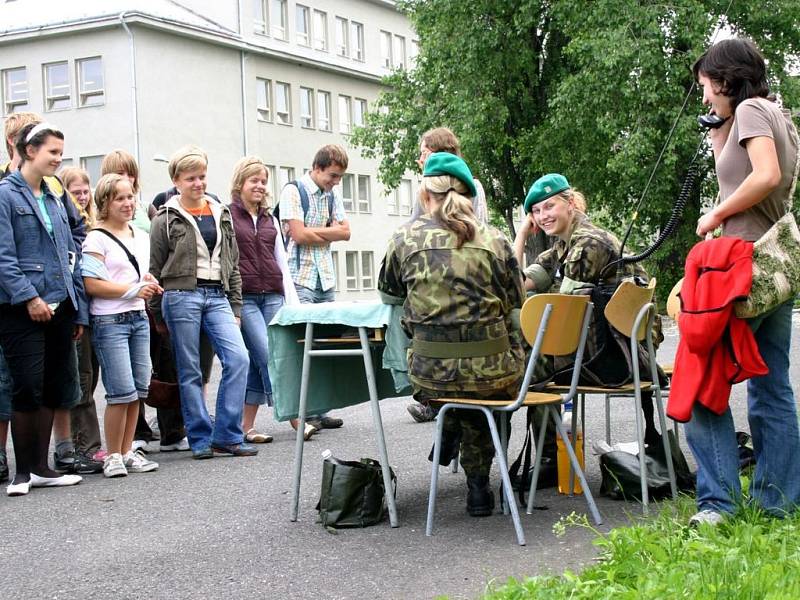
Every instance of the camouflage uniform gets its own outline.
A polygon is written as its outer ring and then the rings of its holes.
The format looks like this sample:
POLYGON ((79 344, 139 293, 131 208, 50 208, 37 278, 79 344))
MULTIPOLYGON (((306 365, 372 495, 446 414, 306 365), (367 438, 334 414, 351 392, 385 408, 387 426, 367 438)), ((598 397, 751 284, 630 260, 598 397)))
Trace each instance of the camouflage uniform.
MULTIPOLYGON (((474 240, 456 248, 457 237, 427 214, 399 228, 391 238, 381 271, 378 286, 384 301, 404 304, 403 328, 413 340, 408 352, 409 375, 416 399, 423 402, 433 398, 463 397, 511 399, 516 394, 524 366, 524 351, 518 329, 512 325, 511 312, 521 306, 523 297, 519 267, 508 242, 500 232, 486 225, 480 224, 474 240), (489 354, 449 358, 425 356, 425 343, 438 348, 488 341, 503 342, 497 351, 489 354)), ((462 431, 461 463, 467 475, 488 475, 495 454, 485 417, 474 410, 449 411, 444 428, 450 432, 462 431)))
MULTIPOLYGON (((616 266, 601 274, 606 266, 620 257, 621 244, 615 235, 595 225, 582 213, 576 212, 568 242, 558 238, 553 246, 539 255, 532 264, 524 269, 524 275, 535 284, 535 293, 550 292, 572 294, 589 294, 594 287, 600 285, 616 286, 622 279, 635 276, 645 281, 649 278, 644 269, 638 264, 623 265, 620 269, 616 266)), ((555 372, 568 367, 573 362, 571 357, 558 358, 554 361, 552 357, 542 357, 535 369, 534 381, 547 380, 555 372)), ((544 455, 555 456, 555 429, 549 423, 544 455)), ((594 356, 598 350, 591 328, 585 351, 585 357, 594 356)), ((655 318, 653 339, 656 346, 662 340, 660 319, 655 318)), ((544 411, 536 410, 534 417, 535 431, 539 431, 540 419, 545 417, 544 411)), ((643 398, 643 405, 652 404, 651 395, 643 398)), ((648 409, 652 417, 652 406, 648 409)))

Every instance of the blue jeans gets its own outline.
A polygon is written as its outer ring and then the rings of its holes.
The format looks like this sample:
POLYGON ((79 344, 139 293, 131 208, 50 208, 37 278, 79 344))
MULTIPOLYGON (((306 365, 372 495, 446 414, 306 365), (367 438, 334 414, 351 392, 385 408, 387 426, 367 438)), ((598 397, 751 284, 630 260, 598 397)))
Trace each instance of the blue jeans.
POLYGON ((242 335, 250 357, 245 403, 251 405, 260 405, 267 404, 272 406, 272 388, 268 370, 269 347, 267 333, 267 327, 284 302, 284 297, 277 293, 265 293, 261 294, 243 294, 242 323, 242 335))
POLYGON ((141 310, 108 315, 91 315, 91 328, 92 341, 99 365, 108 404, 123 404, 147 397, 152 368, 149 350, 150 339, 149 322, 145 311, 141 310))
MULTIPOLYGON (((789 375, 789 359, 792 319, 792 302, 788 302, 769 314, 751 321, 759 351, 769 369, 769 375, 748 379, 748 417, 756 461, 756 465, 750 486, 750 498, 769 513, 779 516, 791 510, 800 503, 800 435, 795 401, 789 375)), ((700 510, 709 509, 724 513, 733 513, 741 495, 738 473, 738 452, 733 419, 729 408, 721 415, 717 415, 699 404, 695 404, 691 419, 686 425, 687 440, 698 465, 697 490, 697 503, 700 510)))
POLYGON ((205 449, 212 445, 229 445, 242 443, 243 435, 241 425, 248 365, 248 354, 229 303, 221 287, 199 287, 194 290, 166 290, 162 300, 162 313, 168 327, 174 355, 181 400, 181 406, 189 444, 193 451, 205 449), (200 336, 201 329, 205 332, 222 364, 222 377, 217 394, 215 421, 212 425, 202 394, 202 375, 200 365, 200 336))

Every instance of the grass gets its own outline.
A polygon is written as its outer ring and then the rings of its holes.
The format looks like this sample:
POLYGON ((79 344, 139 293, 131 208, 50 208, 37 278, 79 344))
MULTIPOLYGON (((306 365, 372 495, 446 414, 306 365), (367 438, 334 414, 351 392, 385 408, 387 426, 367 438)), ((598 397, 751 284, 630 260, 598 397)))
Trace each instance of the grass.
POLYGON ((561 535, 567 527, 587 528, 596 535, 594 543, 600 550, 599 561, 579 574, 568 571, 562 574, 530 577, 522 581, 511 579, 500 587, 490 583, 483 600, 554 599, 608 599, 621 600, 638 598, 745 599, 800 599, 800 514, 781 519, 772 518, 755 508, 743 507, 735 516, 716 528, 706 525, 694 530, 685 525, 695 510, 694 499, 685 497, 663 507, 656 517, 603 533, 592 526, 584 516, 571 515, 555 525, 554 534, 561 535))

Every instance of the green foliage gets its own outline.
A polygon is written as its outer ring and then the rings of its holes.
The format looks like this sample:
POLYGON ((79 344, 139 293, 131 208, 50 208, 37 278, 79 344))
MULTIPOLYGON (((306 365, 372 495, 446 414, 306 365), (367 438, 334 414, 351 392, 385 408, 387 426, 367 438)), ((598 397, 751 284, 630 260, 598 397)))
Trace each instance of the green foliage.
MULTIPOLYGON (((563 172, 573 185, 587 194, 590 214, 621 237, 687 93, 693 86, 690 64, 702 53, 730 0, 683 0, 667 3, 632 0, 594 0, 590 3, 559 0, 405 0, 398 3, 411 20, 419 36, 420 52, 415 71, 394 73, 384 81, 388 87, 352 141, 368 155, 381 157, 380 179, 389 188, 396 186, 405 170, 415 168, 420 133, 433 126, 450 126, 461 139, 464 158, 484 184, 490 204, 513 232, 512 211, 520 204, 529 185, 544 172, 563 172)), ((767 0, 757 3, 734 0, 725 21, 735 33, 754 38, 769 59, 772 86, 789 108, 800 106, 800 80, 790 74, 787 56, 800 54, 800 3, 795 0, 767 0)), ((694 118, 703 111, 700 91, 693 91, 640 210, 627 249, 632 252, 649 244, 666 222, 701 134, 694 118)), ((717 193, 708 151, 700 158, 701 183, 685 211, 680 228, 646 266, 669 290, 688 250, 697 240, 693 231, 702 206, 717 193)))
POLYGON ((579 574, 568 571, 560 576, 538 576, 519 581, 512 579, 504 586, 489 590, 484 600, 529 599, 589 599, 688 598, 692 599, 721 598, 735 599, 800 598, 800 547, 797 542, 800 531, 800 516, 796 515, 785 519, 770 518, 754 508, 743 508, 736 517, 716 528, 706 525, 694 530, 685 525, 695 508, 693 499, 685 498, 677 503, 668 505, 655 519, 601 533, 592 527, 585 517, 572 516, 554 530, 575 526, 588 528, 597 535, 594 544, 600 549, 600 562, 579 574))

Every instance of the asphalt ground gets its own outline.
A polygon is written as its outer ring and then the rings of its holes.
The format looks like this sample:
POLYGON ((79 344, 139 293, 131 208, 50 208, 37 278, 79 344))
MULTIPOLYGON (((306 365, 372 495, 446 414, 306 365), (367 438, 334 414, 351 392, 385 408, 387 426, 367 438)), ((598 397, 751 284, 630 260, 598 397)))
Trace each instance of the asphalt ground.
MULTIPOLYGON (((187 452, 149 454, 161 464, 156 472, 112 480, 94 474, 73 488, 35 489, 26 497, 0 496, 0 597, 10 599, 115 598, 431 598, 442 593, 454 598, 477 598, 490 582, 500 584, 508 578, 580 569, 597 557, 590 531, 571 527, 563 538, 553 535, 553 525, 570 512, 586 512, 584 497, 570 498, 545 489, 537 498, 549 508, 522 517, 527 546, 517 546, 510 518, 499 513, 479 520, 465 514, 465 477, 442 468, 434 535, 426 538, 424 531, 431 464, 426 460, 433 434, 433 424, 415 424, 406 411, 409 398, 395 398, 381 403, 390 461, 398 476, 397 498, 400 527, 392 530, 387 522, 373 527, 331 533, 315 522, 323 451, 329 448, 337 458, 378 457, 368 404, 336 412, 346 421, 343 429, 322 431, 306 445, 299 521, 289 522, 289 504, 295 432, 285 423, 274 423, 270 409, 260 410, 257 425, 276 436, 255 458, 217 457, 209 461, 193 461, 187 452)), ((587 456, 588 477, 605 521, 602 531, 627 523, 641 514, 639 505, 598 497, 600 477, 597 457, 587 456)), ((613 441, 634 440, 632 401, 616 400, 613 412, 613 441)), ((602 398, 587 399, 586 445, 604 437, 602 398)), ((735 387, 732 399, 737 428, 747 430, 743 385, 735 387)), ((667 338, 658 355, 662 362, 671 361, 676 345, 675 329, 667 328, 667 338)), ((523 414, 514 417, 510 454, 514 455, 522 441, 523 414)), ((795 313, 792 356, 798 354, 798 317, 795 313)), ((800 378, 800 363, 792 364, 793 380, 800 378)), ((104 406, 102 389, 97 394, 100 415, 104 406)), ((495 490, 500 480, 495 465, 492 475, 495 490)))

